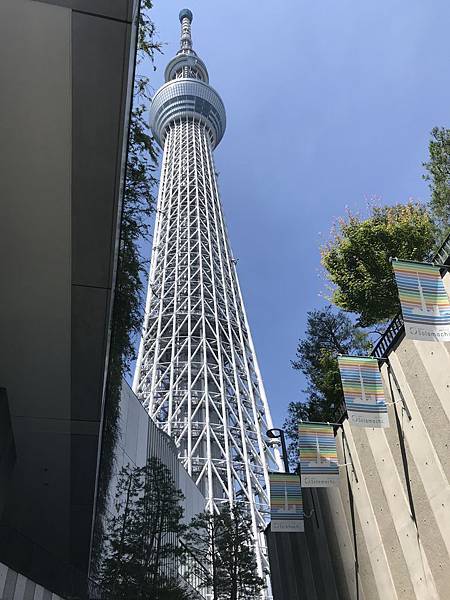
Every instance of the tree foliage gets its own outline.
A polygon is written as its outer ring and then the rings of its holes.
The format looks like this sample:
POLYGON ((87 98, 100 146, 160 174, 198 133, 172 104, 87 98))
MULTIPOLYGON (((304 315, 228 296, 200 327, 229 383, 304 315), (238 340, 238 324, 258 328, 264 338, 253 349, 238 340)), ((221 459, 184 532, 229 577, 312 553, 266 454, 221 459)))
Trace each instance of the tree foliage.
POLYGON ((223 526, 223 533, 220 537, 218 547, 222 568, 226 575, 222 584, 222 590, 219 600, 237 600, 256 596, 263 587, 264 582, 257 574, 257 565, 254 550, 251 544, 251 520, 247 512, 241 504, 236 504, 231 508, 225 507, 220 515, 223 526))
MULTIPOLYGON (((146 262, 140 252, 141 242, 149 236, 150 217, 155 207, 154 189, 156 184, 155 173, 157 158, 156 146, 150 134, 146 113, 150 98, 148 77, 140 75, 139 71, 144 63, 153 63, 155 52, 161 48, 155 40, 155 27, 149 15, 152 4, 151 0, 141 0, 138 16, 138 30, 136 54, 136 70, 134 76, 132 107, 129 126, 124 188, 121 210, 118 262, 114 294, 106 396, 102 450, 102 466, 99 482, 97 502, 97 513, 103 513, 105 507, 112 470, 113 450, 117 437, 117 428, 122 381, 135 357, 135 339, 141 329, 143 313, 143 280, 146 262)), ((95 528, 91 571, 95 575, 98 562, 97 550, 102 544, 102 520, 98 519, 95 528)))
POLYGON ((156 183, 155 172, 157 164, 158 152, 154 141, 151 136, 147 116, 148 105, 150 101, 149 78, 139 73, 142 64, 153 63, 155 52, 160 50, 160 44, 155 41, 155 27, 148 14, 152 6, 151 0, 141 0, 139 19, 135 77, 134 82, 133 104, 129 126, 128 147, 121 221, 119 254, 113 318, 112 347, 112 360, 117 359, 122 378, 135 356, 134 338, 141 330, 143 311, 143 277, 146 273, 146 262, 140 253, 141 240, 148 239, 150 231, 150 218, 155 208, 155 198, 154 191, 156 183))
POLYGON ((305 402, 291 402, 288 408, 288 416, 284 425, 285 430, 291 441, 289 450, 291 460, 295 465, 298 455, 298 427, 300 420, 311 421, 335 421, 337 411, 343 402, 343 395, 337 360, 338 354, 351 355, 365 355, 369 351, 370 343, 367 334, 356 327, 348 316, 341 312, 335 311, 329 306, 323 309, 308 312, 307 326, 304 338, 299 341, 297 349, 296 360, 292 362, 293 368, 301 371, 305 376, 308 384, 305 392, 307 397, 305 402))
POLYGON ((251 534, 251 520, 245 508, 241 504, 237 504, 232 507, 224 507, 220 513, 202 513, 193 519, 187 537, 190 548, 209 568, 203 575, 203 584, 211 589, 213 600, 241 600, 256 597, 263 588, 264 582, 257 574, 257 564, 253 547, 250 542, 251 534))
POLYGON ((221 582, 223 575, 219 557, 217 553, 218 545, 218 540, 222 534, 222 522, 218 515, 207 512, 203 512, 194 517, 191 522, 185 537, 186 543, 198 560, 200 564, 206 566, 206 569, 199 568, 195 574, 203 587, 212 589, 213 600, 217 600, 221 582))
POLYGON ((335 286, 331 299, 336 306, 358 315, 357 325, 365 327, 392 318, 400 309, 396 285, 390 261, 391 257, 420 261, 427 259, 434 245, 434 229, 432 221, 425 207, 415 202, 390 206, 373 206, 369 217, 364 219, 350 213, 347 219, 340 219, 334 230, 332 238, 322 249, 322 264, 326 269, 329 280, 335 286))
POLYGON ((447 233, 450 228, 450 129, 434 127, 431 133, 431 139, 429 143, 429 162, 422 163, 428 172, 423 178, 431 183, 429 185, 431 192, 430 209, 439 231, 437 236, 439 241, 441 237, 447 233))
POLYGON ((120 471, 116 488, 114 514, 108 518, 99 581, 103 596, 115 600, 143 600, 149 598, 153 600, 187 600, 187 596, 177 581, 177 562, 182 551, 179 543, 179 537, 185 530, 182 520, 183 512, 180 503, 183 497, 181 492, 176 488, 168 468, 156 458, 150 458, 144 467, 126 465, 120 471))

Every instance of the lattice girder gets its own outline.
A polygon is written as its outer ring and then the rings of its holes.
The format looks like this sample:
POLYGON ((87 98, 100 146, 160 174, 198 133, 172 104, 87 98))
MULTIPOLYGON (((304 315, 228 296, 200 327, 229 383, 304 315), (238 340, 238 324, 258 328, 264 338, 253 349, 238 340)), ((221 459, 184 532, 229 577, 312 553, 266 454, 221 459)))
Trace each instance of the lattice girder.
POLYGON ((153 418, 175 441, 180 450, 180 458, 207 498, 209 510, 217 510, 223 502, 245 501, 251 514, 261 571, 268 566, 261 532, 268 512, 268 469, 279 469, 264 439, 265 431, 272 426, 239 288, 235 264, 229 245, 218 192, 210 138, 206 125, 192 119, 179 119, 170 126, 166 136, 148 293, 145 325, 135 379, 135 390, 153 418))
MULTIPOLYGON (((213 151, 225 129, 225 112, 218 94, 208 86, 206 67, 201 61, 196 65, 189 57, 195 55, 189 42, 169 64, 166 75, 172 78, 157 92, 150 111, 153 131, 164 148, 144 326, 133 387, 155 422, 174 439, 182 462, 207 499, 207 510, 216 511, 225 503, 240 502, 247 506, 252 522, 252 534, 260 575, 266 575, 269 569, 263 532, 269 511, 268 470, 280 470, 279 458, 266 443, 265 433, 272 423, 243 304, 236 271, 236 262, 231 253, 218 190, 213 151)), ((190 34, 190 22, 185 14, 182 21, 184 36, 190 34)), ((268 598, 271 592, 266 590, 261 597, 268 598)))

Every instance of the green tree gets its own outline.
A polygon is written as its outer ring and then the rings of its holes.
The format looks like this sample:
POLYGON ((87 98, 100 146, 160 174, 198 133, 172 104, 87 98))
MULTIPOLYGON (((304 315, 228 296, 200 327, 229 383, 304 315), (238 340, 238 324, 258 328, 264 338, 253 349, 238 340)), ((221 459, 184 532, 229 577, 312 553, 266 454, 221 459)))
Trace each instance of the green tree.
POLYGON ((289 449, 291 462, 296 465, 298 454, 298 427, 300 420, 311 421, 335 421, 337 411, 344 401, 337 360, 338 354, 351 355, 366 355, 370 348, 370 342, 367 334, 355 326, 351 319, 346 315, 329 307, 308 312, 307 325, 304 338, 299 341, 296 356, 296 360, 292 362, 293 368, 299 370, 305 375, 307 382, 307 388, 303 391, 307 396, 305 402, 290 402, 288 409, 288 415, 284 425, 285 430, 291 441, 289 449))
POLYGON ((220 516, 222 521, 222 534, 219 538, 218 551, 221 562, 222 570, 225 575, 219 596, 219 600, 238 600, 256 597, 264 585, 264 580, 258 576, 256 559, 253 547, 249 542, 249 535, 252 525, 250 517, 242 504, 236 504, 231 508, 227 506, 222 511, 220 516))
POLYGON ((204 565, 207 569, 198 569, 195 574, 203 587, 211 589, 213 596, 213 600, 217 600, 219 596, 220 585, 223 578, 222 567, 218 553, 218 540, 222 534, 223 523, 219 515, 208 512, 203 512, 193 518, 186 533, 185 538, 188 547, 198 560, 200 564, 204 565))
MULTIPOLYGON (((129 126, 125 180, 120 227, 119 253, 114 295, 105 408, 101 467, 97 498, 97 513, 103 514, 106 505, 113 464, 114 447, 116 442, 122 381, 136 356, 135 341, 142 328, 144 282, 146 262, 141 255, 142 240, 149 238, 150 217, 155 207, 155 172, 157 160, 157 148, 151 136, 145 113, 150 100, 149 87, 149 78, 139 73, 144 65, 153 64, 155 52, 160 51, 160 45, 155 39, 155 27, 149 15, 152 7, 152 0, 140 0, 140 9, 137 15, 138 27, 132 108, 129 126)), ((95 578, 99 558, 96 550, 102 547, 103 521, 99 517, 95 524, 91 571, 95 578)))
POLYGON ((187 600, 188 596, 178 584, 177 575, 177 565, 183 551, 178 539, 186 529, 182 522, 183 511, 180 505, 182 494, 175 486, 168 468, 156 458, 150 458, 144 467, 126 465, 120 470, 116 488, 114 513, 108 518, 99 575, 100 588, 104 596, 113 600, 187 600))
POLYGON ((143 278, 147 274, 146 261, 141 254, 141 243, 150 236, 150 218, 155 209, 155 172, 157 167, 158 151, 149 128, 147 112, 150 101, 149 77, 140 73, 143 64, 153 63, 155 52, 160 51, 160 45, 155 39, 155 26, 149 16, 152 5, 152 0, 141 0, 140 4, 133 98, 133 104, 129 126, 124 192, 122 207, 119 254, 113 313, 113 326, 111 344, 111 370, 117 373, 116 380, 120 381, 136 357, 135 337, 141 331, 143 312, 143 278))
POLYGON ((240 504, 236 504, 231 508, 227 506, 222 509, 220 513, 202 513, 193 519, 187 537, 191 549, 208 568, 203 575, 203 584, 212 590, 213 600, 241 600, 256 597, 264 586, 264 580, 257 575, 257 565, 254 550, 249 541, 249 533, 252 527, 251 520, 245 508, 240 504))
POLYGON ((347 219, 341 219, 334 231, 332 239, 322 248, 322 264, 326 269, 328 278, 334 286, 331 299, 336 306, 358 315, 357 325, 366 327, 393 317, 400 309, 396 285, 390 261, 391 257, 420 261, 428 259, 435 242, 435 235, 433 223, 425 207, 416 202, 391 206, 373 206, 370 217, 363 219, 358 216, 350 214, 347 219))
POLYGON ((422 163, 428 172, 423 178, 431 183, 429 185, 431 192, 430 209, 439 231, 437 235, 439 241, 448 231, 450 227, 450 129, 434 127, 431 133, 431 139, 429 143, 429 162, 422 163))

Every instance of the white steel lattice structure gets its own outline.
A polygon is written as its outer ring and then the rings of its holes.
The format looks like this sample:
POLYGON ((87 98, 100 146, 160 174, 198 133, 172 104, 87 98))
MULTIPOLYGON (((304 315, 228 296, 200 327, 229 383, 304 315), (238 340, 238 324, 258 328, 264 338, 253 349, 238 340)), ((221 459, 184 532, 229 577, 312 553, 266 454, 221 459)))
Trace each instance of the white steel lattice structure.
POLYGON ((268 571, 264 534, 269 506, 268 489, 268 470, 279 470, 279 459, 267 445, 265 435, 272 423, 250 333, 222 212, 213 160, 213 150, 222 137, 225 127, 225 110, 219 95, 210 87, 206 67, 192 49, 191 34, 192 12, 184 10, 179 14, 182 26, 181 49, 165 70, 166 82, 154 96, 150 112, 152 132, 164 151, 144 327, 134 381, 134 390, 154 419, 176 442, 181 460, 206 497, 208 510, 218 510, 223 503, 244 502, 252 517, 254 542, 260 575, 268 571))

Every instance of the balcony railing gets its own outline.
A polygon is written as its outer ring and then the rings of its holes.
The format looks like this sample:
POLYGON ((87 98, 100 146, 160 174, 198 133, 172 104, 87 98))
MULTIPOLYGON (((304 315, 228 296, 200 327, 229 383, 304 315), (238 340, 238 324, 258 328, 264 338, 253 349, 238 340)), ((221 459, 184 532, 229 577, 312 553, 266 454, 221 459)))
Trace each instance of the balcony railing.
POLYGON ((375 358, 383 358, 393 346, 402 336, 404 332, 403 318, 400 312, 394 317, 377 343, 374 347, 371 353, 375 358))
POLYGON ((450 231, 446 238, 441 246, 434 256, 433 262, 440 264, 450 264, 450 231))

